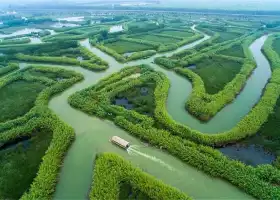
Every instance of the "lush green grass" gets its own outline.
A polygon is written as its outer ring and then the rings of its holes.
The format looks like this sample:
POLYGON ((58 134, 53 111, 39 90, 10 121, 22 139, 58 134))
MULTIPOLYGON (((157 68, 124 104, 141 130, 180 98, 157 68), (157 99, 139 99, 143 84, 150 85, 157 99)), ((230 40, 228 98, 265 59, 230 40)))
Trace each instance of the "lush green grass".
POLYGON ((0 173, 0 199, 19 199, 24 192, 27 191, 30 185, 35 177, 42 159, 49 145, 52 138, 52 133, 47 130, 37 130, 32 133, 34 136, 26 142, 20 142, 14 146, 0 151, 0 164, 1 168, 0 173))
POLYGON ((223 50, 217 53, 229 56, 239 57, 244 58, 245 56, 243 48, 241 45, 235 45, 230 48, 225 50, 223 50))
POLYGON ((272 46, 273 50, 278 53, 279 57, 280 55, 280 37, 277 38, 273 41, 272 46))
POLYGON ((143 44, 142 44, 126 41, 115 41, 117 42, 108 43, 103 46, 105 46, 112 49, 116 51, 117 53, 122 54, 129 52, 135 52, 147 50, 154 49, 152 48, 154 47, 143 44))
POLYGON ((140 35, 132 37, 133 38, 145 40, 155 42, 157 42, 164 45, 171 44, 173 44, 179 42, 180 40, 173 38, 162 37, 157 35, 153 35, 149 34, 150 35, 144 34, 142 35, 140 35))
POLYGON ((222 58, 213 57, 212 59, 210 58, 203 59, 196 63, 196 69, 192 70, 196 73, 201 77, 204 82, 206 91, 210 94, 214 94, 218 92, 223 89, 226 84, 231 81, 240 70, 242 66, 240 63, 222 58))
POLYGON ((170 30, 166 30, 159 33, 164 34, 174 36, 186 38, 186 37, 190 37, 194 35, 194 33, 185 31, 170 30))
POLYGON ((0 100, 1 98, 0 105, 0 122, 3 122, 12 119, 14 119, 27 113, 34 105, 37 96, 46 86, 38 82, 30 82, 24 81, 20 80, 22 81, 16 81, 9 84, 0 89, 0 100))
POLYGON ((127 99, 129 103, 133 105, 133 110, 134 110, 142 114, 154 115, 153 114, 155 106, 154 97, 154 90, 156 86, 155 82, 151 81, 150 81, 140 86, 134 87, 127 90, 118 94, 116 97, 117 98, 125 98, 127 99), (143 88, 145 88, 148 90, 143 92, 143 88), (142 88, 142 93, 141 91, 142 88))

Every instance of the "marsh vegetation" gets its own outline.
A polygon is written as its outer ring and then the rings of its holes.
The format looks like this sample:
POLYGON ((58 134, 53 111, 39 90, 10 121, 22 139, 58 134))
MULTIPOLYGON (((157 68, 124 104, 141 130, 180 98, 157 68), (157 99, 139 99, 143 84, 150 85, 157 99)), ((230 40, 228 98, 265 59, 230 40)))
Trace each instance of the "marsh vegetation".
POLYGON ((174 12, 86 11, 70 10, 66 12, 28 11, 27 19, 14 15, 0 15, 0 32, 0 118, 0 199, 49 199, 56 197, 102 199, 170 199, 213 198, 252 199, 280 199, 280 136, 279 132, 280 116, 280 50, 279 23, 271 16, 250 16, 178 13, 174 12), (134 149, 135 155, 124 152, 107 142, 113 134, 120 134, 138 144, 145 144, 145 154, 141 149, 134 149), (195 173, 198 180, 189 180, 184 183, 173 179, 195 173), (67 196, 68 192, 77 196, 67 196))

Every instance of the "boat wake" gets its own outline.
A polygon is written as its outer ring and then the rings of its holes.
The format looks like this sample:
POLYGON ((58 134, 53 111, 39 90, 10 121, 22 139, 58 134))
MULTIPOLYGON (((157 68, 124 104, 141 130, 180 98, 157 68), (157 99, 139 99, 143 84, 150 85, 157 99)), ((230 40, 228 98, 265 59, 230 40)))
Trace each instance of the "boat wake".
POLYGON ((165 167, 170 170, 173 171, 174 171, 174 168, 166 163, 160 159, 142 152, 140 152, 137 145, 134 145, 130 146, 127 150, 128 154, 131 155, 139 155, 144 157, 148 159, 158 163, 164 167, 165 167))

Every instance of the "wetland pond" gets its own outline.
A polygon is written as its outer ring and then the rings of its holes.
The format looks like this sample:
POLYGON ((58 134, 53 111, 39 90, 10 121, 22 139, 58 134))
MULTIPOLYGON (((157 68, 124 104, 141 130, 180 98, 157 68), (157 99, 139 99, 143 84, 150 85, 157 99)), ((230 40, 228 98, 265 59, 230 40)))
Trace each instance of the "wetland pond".
POLYGON ((122 156, 148 173, 170 185, 175 187, 188 194, 195 199, 253 199, 252 197, 229 183, 220 179, 212 177, 184 163, 165 152, 159 149, 146 145, 109 121, 99 119, 88 115, 71 107, 67 102, 69 97, 74 93, 89 87, 95 84, 103 78, 121 69, 125 66, 129 66, 143 64, 148 64, 156 70, 165 73, 171 82, 167 103, 167 109, 171 117, 177 121, 193 128, 210 134, 220 132, 231 128, 244 117, 260 98, 261 92, 265 85, 271 74, 270 67, 268 62, 261 52, 261 47, 266 39, 266 35, 258 39, 249 47, 257 63, 257 67, 249 79, 243 91, 237 97, 232 104, 228 105, 209 122, 203 124, 186 112, 184 108, 185 103, 192 90, 191 82, 173 72, 162 68, 152 63, 155 58, 161 56, 169 56, 182 50, 190 48, 209 38, 209 36, 205 36, 204 38, 182 47, 172 52, 161 54, 157 54, 147 59, 135 61, 124 64, 120 64, 111 57, 90 45, 88 40, 81 41, 80 44, 88 49, 101 58, 109 63, 109 68, 104 72, 92 72, 79 67, 49 65, 79 72, 84 75, 85 79, 81 82, 74 85, 60 94, 52 98, 49 103, 49 107, 65 122, 75 129, 76 139, 67 153, 61 171, 55 194, 53 199, 86 199, 91 185, 95 155, 102 152, 114 152, 122 156), (109 140, 114 134, 130 142, 132 146, 127 152, 110 143, 109 140))
MULTIPOLYGON (((59 95, 51 99, 49 106, 60 118, 75 129, 76 135, 76 139, 66 156, 61 172, 55 195, 55 199, 62 199, 73 198, 86 199, 91 183, 92 172, 94 164, 95 154, 102 152, 114 152, 121 155, 146 172, 181 190, 196 199, 204 199, 208 198, 217 199, 253 199, 252 197, 229 183, 220 179, 211 177, 204 173, 184 163, 165 152, 159 149, 145 145, 139 140, 133 137, 123 130, 117 127, 111 122, 92 117, 71 107, 67 102, 68 97, 76 92, 93 85, 101 79, 111 74, 120 70, 124 65, 117 62, 111 57, 90 45, 87 39, 80 44, 86 47, 95 54, 108 62, 110 66, 105 72, 96 73, 77 67, 72 67, 66 66, 63 68, 81 72, 84 76, 86 80, 73 86, 59 95), (130 142, 132 145, 128 152, 111 144, 109 140, 114 134, 130 142)), ((150 58, 149 59, 137 61, 136 63, 150 63, 154 60, 150 58)), ((189 48, 206 39, 204 39, 181 48, 189 48)), ((163 69, 158 66, 154 69, 163 71, 163 69)), ((130 66, 136 62, 126 63, 130 66)), ((183 102, 187 99, 183 97, 183 102)), ((188 82, 185 78, 184 81, 188 82)))

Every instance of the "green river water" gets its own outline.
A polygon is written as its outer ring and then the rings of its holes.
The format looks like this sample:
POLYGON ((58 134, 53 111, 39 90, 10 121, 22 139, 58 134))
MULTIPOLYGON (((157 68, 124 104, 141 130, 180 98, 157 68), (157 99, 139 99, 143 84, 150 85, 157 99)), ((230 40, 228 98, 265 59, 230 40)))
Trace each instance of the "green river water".
MULTIPOLYGON (((96 154, 100 152, 114 152, 119 154, 148 173, 163 181, 167 184, 171 185, 185 192, 195 199, 253 199, 253 198, 229 183, 220 179, 213 178, 202 172, 184 163, 159 149, 147 146, 121 129, 115 126, 112 122, 106 121, 90 116, 71 107, 67 102, 68 97, 76 92, 93 85, 103 78, 114 72, 118 71, 125 66, 130 66, 140 64, 149 64, 157 70, 161 71, 167 75, 171 82, 171 86, 167 102, 167 108, 170 115, 176 120, 198 130, 210 133, 218 132, 230 129, 241 119, 245 116, 258 100, 265 85, 271 74, 269 64, 262 54, 260 50, 267 36, 263 36, 252 44, 250 48, 258 65, 256 69, 248 81, 243 91, 237 97, 233 103, 228 105, 222 110, 209 122, 204 124, 195 119, 184 110, 184 104, 192 89, 191 83, 187 79, 183 78, 152 63, 155 56, 171 56, 174 52, 156 55, 151 58, 123 64, 118 63, 111 57, 90 45, 88 40, 81 41, 81 44, 108 62, 110 66, 105 72, 92 72, 79 67, 62 66, 58 66, 66 69, 70 69, 84 74, 85 80, 76 84, 67 90, 51 99, 49 106, 60 118, 75 129, 76 138, 66 156, 63 164, 55 194, 53 199, 86 199, 89 191, 92 179, 92 173, 96 154), (129 141, 133 145, 130 153, 111 144, 109 140, 114 134, 129 141)), ((186 45, 175 52, 192 47, 210 37, 206 36, 204 38, 191 44, 186 45)))

